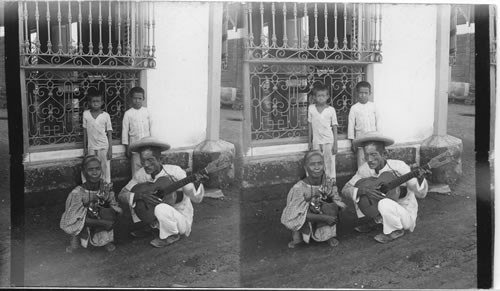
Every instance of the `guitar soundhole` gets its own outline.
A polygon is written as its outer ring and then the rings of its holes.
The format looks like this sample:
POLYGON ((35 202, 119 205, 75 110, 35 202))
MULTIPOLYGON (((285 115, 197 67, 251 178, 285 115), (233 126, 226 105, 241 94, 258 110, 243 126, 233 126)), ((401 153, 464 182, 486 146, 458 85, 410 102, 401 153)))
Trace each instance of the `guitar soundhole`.
POLYGON ((381 184, 379 187, 379 191, 385 194, 388 192, 388 188, 386 184, 381 184))
POLYGON ((176 194, 176 200, 175 202, 176 204, 181 202, 183 200, 184 196, 183 192, 181 191, 177 191, 176 194))

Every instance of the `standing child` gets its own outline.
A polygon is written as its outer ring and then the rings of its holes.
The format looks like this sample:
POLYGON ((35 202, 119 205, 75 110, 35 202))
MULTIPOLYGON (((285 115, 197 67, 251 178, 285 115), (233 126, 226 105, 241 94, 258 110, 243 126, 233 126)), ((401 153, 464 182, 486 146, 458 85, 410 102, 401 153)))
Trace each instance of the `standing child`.
MULTIPOLYGON (((353 140, 366 132, 377 131, 377 122, 376 111, 374 103, 368 100, 371 94, 371 86, 369 82, 361 81, 356 84, 356 90, 359 102, 353 105, 350 110, 348 118, 348 139, 353 140)), ((356 148, 352 145, 352 151, 357 154, 357 158, 358 168, 365 162, 363 150, 360 148, 356 148)))
POLYGON ((126 148, 126 153, 127 157, 131 158, 130 160, 132 175, 139 169, 142 167, 140 160, 139 154, 135 152, 130 153, 129 144, 136 142, 145 137, 151 136, 151 129, 152 121, 148 109, 142 106, 145 96, 144 89, 140 87, 135 87, 130 90, 129 94, 132 106, 130 109, 125 112, 122 125, 122 144, 124 144, 126 148))
MULTIPOLYGON (((109 183, 111 182, 110 169, 110 161, 112 157, 112 126, 110 117, 108 113, 102 111, 103 98, 102 94, 98 93, 96 94, 89 94, 88 98, 90 109, 83 112, 84 145, 84 155, 91 154, 97 156, 101 162, 102 176, 105 182, 109 183)), ((82 174, 82 182, 86 182, 86 177, 82 174)))
POLYGON ((318 150, 322 153, 325 163, 325 172, 327 177, 332 178, 336 181, 335 157, 337 150, 337 118, 335 109, 326 103, 329 97, 328 87, 321 85, 314 87, 313 92, 314 104, 309 105, 308 112, 309 136, 309 149, 318 150))

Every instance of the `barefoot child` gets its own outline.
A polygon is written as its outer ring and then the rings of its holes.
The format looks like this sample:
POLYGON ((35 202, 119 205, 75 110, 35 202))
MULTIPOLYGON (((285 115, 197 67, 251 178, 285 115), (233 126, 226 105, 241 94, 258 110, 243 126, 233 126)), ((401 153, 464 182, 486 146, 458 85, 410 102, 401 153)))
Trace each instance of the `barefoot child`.
POLYGON ((139 154, 135 152, 131 152, 129 148, 130 144, 138 141, 144 137, 151 136, 151 130, 152 120, 149 112, 147 108, 143 107, 143 102, 145 97, 145 93, 143 87, 135 87, 130 90, 129 94, 132 107, 125 112, 122 124, 122 143, 126 148, 126 156, 130 158, 131 169, 134 176, 135 172, 142 167, 140 160, 139 154))
POLYGON ((287 198, 287 203, 281 217, 281 223, 287 228, 292 231, 292 241, 288 243, 288 248, 293 248, 302 242, 309 243, 310 239, 321 242, 326 240, 330 246, 334 247, 338 245, 336 237, 336 224, 338 220, 339 207, 343 209, 346 205, 341 200, 336 187, 333 183, 333 179, 329 179, 325 177, 323 156, 317 150, 306 153, 304 160, 304 167, 306 171, 306 178, 296 183, 289 192, 287 198))
MULTIPOLYGON (((99 94, 89 94, 88 98, 90 109, 83 112, 84 145, 84 156, 88 154, 97 156, 101 162, 102 176, 105 182, 109 183, 111 182, 110 169, 110 161, 112 157, 112 126, 110 117, 108 113, 102 110, 103 98, 102 94, 98 93, 99 94)), ((82 172, 82 182, 85 182, 85 177, 82 172)))
POLYGON ((62 216, 59 227, 71 236, 70 246, 66 248, 66 252, 71 252, 80 246, 87 247, 89 243, 94 246, 105 246, 106 250, 112 251, 116 248, 112 243, 114 238, 113 233, 113 229, 116 213, 121 214, 122 210, 118 205, 111 184, 105 183, 101 177, 101 162, 96 156, 90 155, 84 158, 82 164, 82 171, 87 181, 81 185, 76 187, 68 196, 65 207, 65 211, 62 216))
POLYGON ((308 110, 309 138, 309 150, 319 150, 324 158, 326 177, 336 179, 335 158, 337 151, 337 118, 335 109, 327 104, 327 101, 329 97, 328 88, 322 85, 319 85, 314 87, 313 91, 314 103, 309 106, 308 110))

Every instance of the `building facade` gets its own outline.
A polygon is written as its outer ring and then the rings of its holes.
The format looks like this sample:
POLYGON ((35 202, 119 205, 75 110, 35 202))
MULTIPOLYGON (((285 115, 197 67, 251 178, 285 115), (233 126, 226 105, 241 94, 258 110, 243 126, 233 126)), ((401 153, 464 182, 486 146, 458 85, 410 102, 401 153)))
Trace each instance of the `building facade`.
MULTIPOLYGON (((241 62, 237 62, 238 77, 232 79, 222 78, 224 82, 236 84, 243 103, 242 140, 236 157, 241 161, 238 178, 244 188, 296 181, 301 174, 302 155, 307 149, 307 110, 313 86, 320 83, 330 87, 330 104, 336 109, 339 125, 339 151, 337 155, 337 173, 340 186, 356 170, 356 161, 346 134, 348 111, 356 101, 354 89, 357 82, 367 79, 372 85, 372 98, 380 113, 379 130, 395 139, 396 144, 388 149, 390 154, 414 166, 424 163, 438 152, 455 147, 457 164, 435 172, 435 181, 453 183, 461 173, 461 141, 446 134, 450 57, 450 5, 339 3, 250 2, 237 5, 241 37, 241 62)), ((173 149, 164 155, 167 160, 188 170, 195 170, 217 157, 234 158, 235 146, 219 140, 221 69, 231 71, 229 50, 223 48, 224 3, 149 1, 20 1, 18 6, 24 137, 25 192, 35 201, 49 191, 63 196, 80 180, 79 164, 83 155, 81 116, 87 105, 86 95, 95 91, 105 94, 105 109, 111 116, 113 124, 113 140, 112 179, 117 189, 125 184, 130 177, 128 160, 120 143, 122 116, 128 108, 127 93, 134 86, 142 86, 146 92, 146 104, 153 117, 152 135, 171 143, 173 149)), ((234 176, 232 171, 216 177, 214 187, 227 184, 234 176)))
POLYGON ((81 160, 83 153, 82 112, 88 108, 86 95, 99 91, 104 97, 104 110, 110 114, 113 127, 113 158, 111 162, 112 180, 118 190, 130 179, 131 175, 121 140, 121 125, 124 112, 129 108, 128 91, 135 86, 144 87, 146 94, 145 106, 150 110, 152 118, 152 135, 171 144, 172 150, 165 154, 165 161, 179 165, 188 171, 203 167, 213 150, 219 157, 221 146, 230 159, 234 146, 218 141, 219 108, 210 104, 220 104, 220 73, 223 3, 134 1, 20 1, 18 6, 22 100, 23 104, 25 191, 32 199, 26 200, 35 203, 45 196, 36 194, 51 192, 59 193, 62 198, 69 189, 79 182, 81 160), (209 151, 202 150, 208 146, 209 151))
MULTIPOLYGON (((330 105, 336 109, 339 126, 339 151, 337 155, 337 177, 341 185, 355 172, 356 164, 346 132, 349 108, 356 102, 354 88, 357 82, 367 79, 372 85, 372 98, 379 112, 379 130, 395 139, 396 144, 388 149, 391 156, 404 160, 415 167, 446 148, 455 147, 457 153, 461 152, 461 140, 448 136, 446 130, 448 89, 450 65, 450 27, 451 5, 335 3, 251 3, 244 7, 246 41, 244 74, 244 116, 242 157, 244 166, 242 173, 243 187, 250 187, 295 181, 302 173, 301 163, 303 154, 307 149, 307 107, 311 100, 311 91, 314 85, 320 83, 330 87, 330 105)), ((458 154, 458 166, 445 170, 456 173, 448 177, 447 182, 454 182, 462 171, 458 154)))

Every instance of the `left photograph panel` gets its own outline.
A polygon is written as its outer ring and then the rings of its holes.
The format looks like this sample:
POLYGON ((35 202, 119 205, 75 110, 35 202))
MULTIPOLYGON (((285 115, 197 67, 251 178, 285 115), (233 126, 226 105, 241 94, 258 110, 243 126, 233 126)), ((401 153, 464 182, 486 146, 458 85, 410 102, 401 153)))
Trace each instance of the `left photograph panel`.
MULTIPOLYGON (((18 51, 18 63, 10 68, 4 64, 0 65, 0 158, 5 160, 0 169, 1 178, 9 181, 9 146, 21 151, 24 187, 22 206, 11 204, 9 183, 3 183, 1 194, 1 286, 58 287, 239 287, 239 192, 234 173, 235 145, 229 141, 238 139, 222 134, 227 127, 221 115, 221 70, 227 70, 226 34, 228 9, 226 3, 104 0, 98 1, 10 1, 4 10, 6 38, 19 40, 8 48, 18 51), (10 249, 12 244, 10 210, 22 216, 23 241, 20 256, 10 249), (17 74, 20 93, 12 97, 5 81, 5 72, 17 74), (14 119, 23 142, 9 141, 7 127, 14 119), (19 104, 20 112, 7 111, 5 103, 19 104)), ((1 48, 4 56, 4 24, 2 19, 0 34, 1 48)), ((240 129, 231 125, 236 136, 240 129)))

